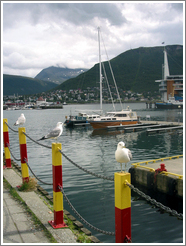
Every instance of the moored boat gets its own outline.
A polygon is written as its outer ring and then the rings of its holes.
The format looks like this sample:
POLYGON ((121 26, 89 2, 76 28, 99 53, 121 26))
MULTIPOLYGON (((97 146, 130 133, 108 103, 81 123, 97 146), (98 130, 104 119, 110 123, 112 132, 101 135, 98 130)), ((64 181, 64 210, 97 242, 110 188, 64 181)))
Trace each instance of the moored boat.
POLYGON ((174 97, 169 97, 169 100, 166 102, 157 102, 155 103, 156 107, 156 108, 161 109, 183 109, 183 101, 176 101, 174 97))
POLYGON ((71 116, 66 116, 66 120, 65 120, 64 124, 66 127, 70 127, 83 126, 90 125, 89 121, 90 122, 93 119, 98 118, 101 116, 97 114, 88 114, 84 112, 79 112, 78 115, 74 116, 70 115, 71 116))
POLYGON ((138 118, 137 113, 132 111, 133 110, 128 108, 130 107, 127 107, 127 109, 119 111, 111 112, 107 112, 107 114, 105 115, 90 121, 91 126, 95 129, 103 129, 108 127, 109 126, 117 126, 122 125, 137 124, 138 122, 138 118))

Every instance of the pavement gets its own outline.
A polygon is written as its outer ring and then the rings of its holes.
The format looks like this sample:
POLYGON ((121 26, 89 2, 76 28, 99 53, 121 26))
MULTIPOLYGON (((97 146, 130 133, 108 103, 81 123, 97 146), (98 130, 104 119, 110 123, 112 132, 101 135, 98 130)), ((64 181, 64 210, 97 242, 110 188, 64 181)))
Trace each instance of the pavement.
MULTIPOLYGON (((3 243, 51 243, 47 237, 44 233, 42 229, 38 229, 34 224, 31 218, 21 203, 13 198, 5 187, 3 187, 3 243)), ((77 243, 76 238, 72 231, 68 228, 62 229, 55 229, 47 222, 53 220, 54 220, 54 215, 43 201, 35 191, 28 192, 24 192, 18 191, 17 186, 22 184, 22 180, 21 176, 12 169, 3 169, 3 176, 13 188, 17 189, 17 192, 19 195, 25 202, 30 209, 52 235, 58 243, 77 243)))

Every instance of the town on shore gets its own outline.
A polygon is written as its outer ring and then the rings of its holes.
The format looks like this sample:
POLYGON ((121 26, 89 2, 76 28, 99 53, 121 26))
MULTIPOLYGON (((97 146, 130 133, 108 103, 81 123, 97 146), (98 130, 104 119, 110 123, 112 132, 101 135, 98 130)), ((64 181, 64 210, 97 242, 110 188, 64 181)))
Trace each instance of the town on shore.
MULTIPOLYGON (((100 94, 99 87, 89 88, 89 86, 86 90, 76 89, 78 90, 72 89, 68 91, 60 90, 45 92, 40 93, 32 95, 15 95, 3 96, 3 109, 20 109, 39 108, 43 108, 48 106, 56 108, 62 105, 70 104, 99 103, 100 99, 100 94)), ((120 97, 122 102, 134 102, 138 103, 143 102, 154 102, 160 100, 160 95, 158 91, 150 92, 139 93, 130 91, 122 91, 120 88, 120 97)), ((103 103, 113 103, 110 97, 107 88, 103 92, 103 103)), ((115 103, 119 102, 119 99, 117 97, 117 93, 113 93, 112 96, 115 103)))

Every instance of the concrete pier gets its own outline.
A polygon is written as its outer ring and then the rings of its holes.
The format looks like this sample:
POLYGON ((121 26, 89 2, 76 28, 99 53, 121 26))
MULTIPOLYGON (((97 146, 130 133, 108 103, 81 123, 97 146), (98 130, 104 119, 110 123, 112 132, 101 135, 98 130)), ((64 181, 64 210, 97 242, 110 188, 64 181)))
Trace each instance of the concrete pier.
POLYGON ((133 163, 131 168, 128 170, 131 174, 131 182, 134 186, 138 188, 150 196, 158 201, 162 202, 164 205, 183 213, 183 159, 179 155, 178 158, 174 157, 171 159, 167 158, 163 159, 159 159, 140 163, 133 163), (161 172, 160 164, 165 164, 166 171, 161 172))

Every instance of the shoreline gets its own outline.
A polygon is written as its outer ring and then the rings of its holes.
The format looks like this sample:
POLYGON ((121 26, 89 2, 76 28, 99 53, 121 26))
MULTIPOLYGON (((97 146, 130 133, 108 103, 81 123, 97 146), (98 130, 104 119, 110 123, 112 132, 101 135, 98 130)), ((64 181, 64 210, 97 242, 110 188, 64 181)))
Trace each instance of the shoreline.
POLYGON ((53 199, 41 186, 37 185, 35 190, 26 192, 18 191, 17 185, 21 185, 22 179, 20 173, 22 168, 18 164, 11 160, 12 168, 3 170, 3 177, 9 184, 16 194, 17 193, 19 195, 27 207, 34 215, 38 220, 52 236, 56 241, 58 243, 100 243, 99 239, 92 235, 90 231, 84 227, 82 223, 77 220, 66 210, 64 208, 64 220, 68 227, 64 229, 53 229, 48 222, 49 221, 54 218, 53 211, 53 199), (41 209, 38 212, 38 206, 41 209))

